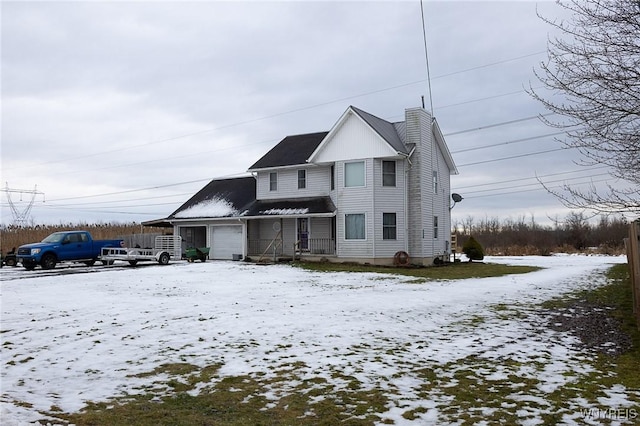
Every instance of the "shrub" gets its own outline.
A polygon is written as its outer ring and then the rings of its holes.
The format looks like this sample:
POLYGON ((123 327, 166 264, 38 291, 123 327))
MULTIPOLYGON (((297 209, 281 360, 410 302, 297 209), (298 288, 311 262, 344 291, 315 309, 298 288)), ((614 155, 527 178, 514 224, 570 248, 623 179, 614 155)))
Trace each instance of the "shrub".
POLYGON ((478 260, 483 260, 484 256, 484 252, 483 248, 477 240, 472 236, 464 243, 462 249, 463 253, 469 258, 469 261, 478 260))

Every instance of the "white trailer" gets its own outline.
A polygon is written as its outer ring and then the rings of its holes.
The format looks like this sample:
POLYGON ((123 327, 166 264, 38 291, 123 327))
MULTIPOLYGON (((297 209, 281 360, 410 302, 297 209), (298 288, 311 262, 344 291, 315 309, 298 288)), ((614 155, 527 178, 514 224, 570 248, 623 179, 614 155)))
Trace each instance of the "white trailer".
POLYGON ((107 264, 112 264, 116 261, 127 261, 130 265, 134 266, 141 261, 156 261, 162 265, 168 264, 171 259, 181 259, 182 253, 181 236, 157 236, 155 239, 155 248, 141 248, 137 247, 133 248, 109 247, 103 248, 101 253, 100 260, 107 264))

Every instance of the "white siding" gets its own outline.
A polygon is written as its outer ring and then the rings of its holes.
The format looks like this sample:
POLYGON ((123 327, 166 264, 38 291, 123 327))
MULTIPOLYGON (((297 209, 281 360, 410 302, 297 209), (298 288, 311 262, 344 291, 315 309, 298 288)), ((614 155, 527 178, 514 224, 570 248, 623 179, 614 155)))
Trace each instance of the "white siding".
POLYGON ((258 172, 257 179, 257 199, 261 200, 270 199, 296 198, 309 197, 329 196, 330 191, 330 166, 302 166, 299 168, 285 168, 277 170, 278 176, 278 186, 277 191, 269 191, 269 180, 270 171, 264 171, 258 172), (306 188, 302 189, 298 189, 298 170, 306 169, 306 188))
POLYGON ((406 139, 407 143, 415 144, 415 150, 411 160, 412 165, 408 174, 408 253, 413 258, 422 258, 428 256, 426 243, 431 241, 429 235, 432 212, 431 202, 433 198, 431 187, 432 170, 431 154, 433 147, 431 128, 431 116, 425 111, 419 108, 406 110, 406 139))
POLYGON ((385 141, 358 116, 351 111, 349 115, 339 128, 335 129, 331 138, 326 140, 319 155, 314 160, 314 162, 321 163, 329 163, 333 162, 368 158, 389 157, 397 154, 390 145, 385 141))
POLYGON ((374 205, 373 210, 375 213, 372 218, 375 232, 375 257, 392 257, 397 251, 406 251, 405 239, 406 235, 405 212, 405 185, 406 181, 405 176, 406 161, 402 160, 396 160, 396 187, 383 186, 382 181, 382 165, 383 159, 376 159, 374 162, 374 205), (383 213, 396 213, 396 240, 383 240, 383 213))
POLYGON ((336 220, 337 248, 337 253, 339 257, 351 257, 356 258, 373 257, 373 251, 374 232, 373 224, 373 159, 365 160, 365 187, 344 187, 344 162, 336 162, 336 205, 338 212, 336 220), (345 214, 358 214, 365 213, 365 240, 346 240, 344 236, 345 218, 345 214))

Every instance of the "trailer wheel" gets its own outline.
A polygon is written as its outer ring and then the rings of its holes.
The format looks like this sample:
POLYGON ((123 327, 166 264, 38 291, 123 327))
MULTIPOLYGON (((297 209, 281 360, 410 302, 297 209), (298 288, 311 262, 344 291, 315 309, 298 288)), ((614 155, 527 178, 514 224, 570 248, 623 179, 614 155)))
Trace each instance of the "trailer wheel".
POLYGON ((47 253, 45 254, 44 254, 41 260, 41 265, 43 269, 51 269, 55 268, 57 261, 57 260, 56 256, 52 253, 47 253))
POLYGON ((112 265, 116 262, 113 260, 103 260, 101 261, 104 266, 111 265, 112 265))
POLYGON ((131 266, 136 266, 138 262, 137 260, 132 260, 128 261, 131 266))
POLYGON ((167 265, 169 263, 170 257, 169 253, 165 252, 161 253, 158 259, 159 264, 163 265, 167 265))
POLYGON ((4 264, 8 266, 13 267, 17 266, 17 261, 15 257, 7 257, 4 262, 4 264))
POLYGON ((85 263, 85 265, 89 266, 93 266, 95 264, 95 260, 91 260, 83 262, 85 263))

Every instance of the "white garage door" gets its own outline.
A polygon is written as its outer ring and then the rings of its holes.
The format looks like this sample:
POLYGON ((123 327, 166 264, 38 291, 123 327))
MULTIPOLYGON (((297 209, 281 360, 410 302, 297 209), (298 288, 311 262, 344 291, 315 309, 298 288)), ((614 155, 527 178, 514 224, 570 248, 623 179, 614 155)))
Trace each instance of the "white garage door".
POLYGON ((211 228, 211 244, 210 257, 211 259, 232 260, 234 254, 242 254, 243 252, 242 226, 232 225, 234 226, 215 226, 211 228))

